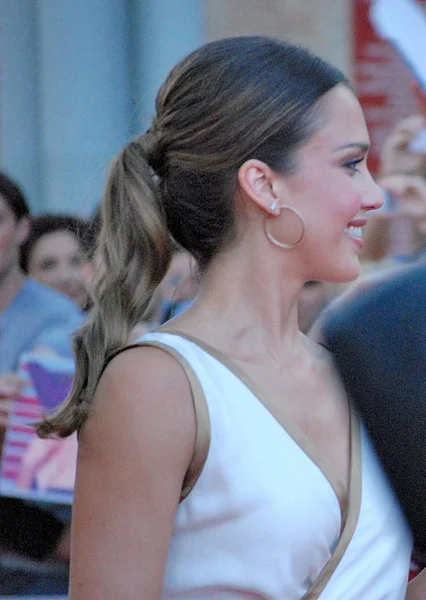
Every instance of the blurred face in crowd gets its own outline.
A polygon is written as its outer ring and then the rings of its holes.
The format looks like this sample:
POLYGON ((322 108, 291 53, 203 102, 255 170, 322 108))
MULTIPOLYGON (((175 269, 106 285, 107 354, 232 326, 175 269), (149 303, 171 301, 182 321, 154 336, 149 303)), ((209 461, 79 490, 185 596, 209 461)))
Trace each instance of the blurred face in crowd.
POLYGON ((14 213, 5 200, 0 196, 0 286, 9 275, 19 271, 19 247, 28 235, 29 223, 27 218, 22 218, 18 221, 14 213))
POLYGON ((167 320, 178 313, 188 305, 195 296, 197 291, 197 282, 194 276, 194 260, 188 252, 182 250, 175 253, 165 277, 158 287, 158 294, 160 299, 161 307, 159 318, 161 322, 167 320))
POLYGON ((180 251, 175 253, 165 277, 159 286, 163 301, 176 302, 193 298, 195 294, 195 283, 193 275, 193 260, 190 254, 185 251, 180 251))
POLYGON ((88 297, 85 284, 85 275, 84 271, 85 259, 83 251, 76 236, 71 232, 63 230, 46 234, 39 238, 34 247, 29 258, 28 267, 29 275, 44 284, 65 294, 82 307, 86 304, 88 297))

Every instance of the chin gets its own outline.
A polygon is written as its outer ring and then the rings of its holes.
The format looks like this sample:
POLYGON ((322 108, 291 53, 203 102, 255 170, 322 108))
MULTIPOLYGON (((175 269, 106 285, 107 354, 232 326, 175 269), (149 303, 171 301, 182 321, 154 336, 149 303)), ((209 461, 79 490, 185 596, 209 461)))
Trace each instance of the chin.
POLYGON ((360 275, 361 269, 360 264, 357 259, 356 262, 352 261, 345 264, 339 265, 333 265, 330 269, 324 270, 321 277, 317 277, 316 279, 332 283, 349 283, 357 279, 360 275))
POLYGON ((341 272, 334 282, 338 283, 349 283, 357 279, 360 275, 361 269, 358 261, 356 265, 352 265, 346 269, 341 272))

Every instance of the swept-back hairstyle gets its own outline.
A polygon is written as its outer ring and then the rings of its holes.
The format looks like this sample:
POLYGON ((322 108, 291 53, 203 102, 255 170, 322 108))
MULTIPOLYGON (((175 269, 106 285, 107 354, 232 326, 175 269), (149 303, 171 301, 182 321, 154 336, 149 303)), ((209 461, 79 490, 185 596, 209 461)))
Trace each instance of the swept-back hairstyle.
POLYGON ((320 126, 318 100, 339 83, 348 83, 343 74, 306 50, 274 39, 252 36, 226 39, 205 45, 185 58, 170 73, 156 98, 156 113, 149 131, 129 144, 114 160, 109 173, 102 205, 102 225, 99 243, 100 276, 97 282, 93 310, 75 340, 76 372, 72 392, 63 406, 38 429, 40 434, 65 436, 80 428, 86 419, 97 384, 108 356, 127 341, 129 333, 143 316, 154 290, 166 273, 171 258, 172 238, 193 255, 202 272, 217 253, 233 240, 236 232, 234 195, 239 167, 249 158, 258 158, 278 172, 289 173, 297 167, 296 151, 320 126))

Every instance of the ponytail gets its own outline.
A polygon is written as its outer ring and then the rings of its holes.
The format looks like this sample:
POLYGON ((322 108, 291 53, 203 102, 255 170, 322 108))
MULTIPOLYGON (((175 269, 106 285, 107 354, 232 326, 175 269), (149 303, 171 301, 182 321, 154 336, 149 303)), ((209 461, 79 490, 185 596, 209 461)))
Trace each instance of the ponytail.
POLYGON ((100 234, 98 252, 94 259, 99 261, 94 289, 93 306, 85 323, 74 338, 74 349, 76 370, 72 389, 67 399, 54 414, 47 417, 38 427, 37 432, 42 438, 54 435, 65 437, 82 427, 87 417, 97 385, 109 355, 121 346, 126 344, 131 330, 143 317, 149 306, 154 291, 165 275, 171 260, 172 242, 168 231, 158 184, 149 165, 151 134, 148 133, 129 144, 115 159, 110 169, 102 205, 102 225, 100 234))
POLYGON ((236 197, 239 169, 248 159, 258 159, 283 176, 293 173, 297 165, 298 151, 323 125, 323 106, 318 102, 339 84, 348 85, 346 77, 340 72, 302 48, 262 36, 244 36, 210 42, 187 56, 172 70, 158 93, 151 133, 130 144, 113 164, 105 193, 99 258, 101 273, 97 283, 93 309, 89 319, 75 339, 76 371, 74 386, 66 403, 38 429, 41 435, 57 434, 64 436, 79 428, 85 421, 98 381, 108 357, 116 349, 127 342, 129 332, 143 316, 155 288, 164 276, 170 262, 172 238, 194 257, 201 271, 205 271, 215 257, 236 239, 239 230, 236 197))

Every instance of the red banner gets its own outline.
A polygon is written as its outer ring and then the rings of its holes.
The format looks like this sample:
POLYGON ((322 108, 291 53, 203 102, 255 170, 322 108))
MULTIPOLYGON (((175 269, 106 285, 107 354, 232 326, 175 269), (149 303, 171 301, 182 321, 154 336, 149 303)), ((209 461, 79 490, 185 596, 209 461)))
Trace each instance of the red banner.
MULTIPOLYGON (((412 89, 413 76, 391 44, 381 39, 375 31, 370 21, 369 14, 371 0, 353 0, 354 6, 354 42, 355 82, 359 98, 364 110, 371 138, 372 145, 369 163, 369 167, 373 173, 377 171, 379 154, 383 141, 395 124, 403 118, 417 113, 418 109, 412 89)), ((419 0, 422 4, 426 7, 426 0, 419 0)))

